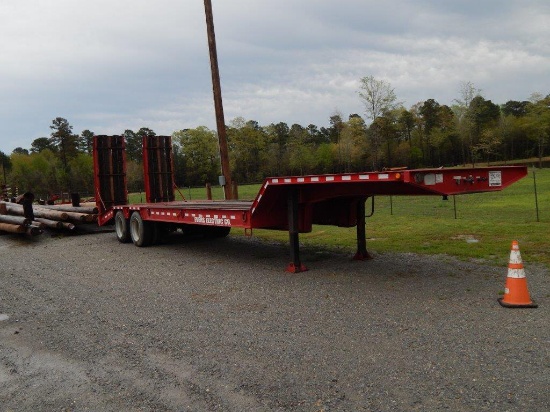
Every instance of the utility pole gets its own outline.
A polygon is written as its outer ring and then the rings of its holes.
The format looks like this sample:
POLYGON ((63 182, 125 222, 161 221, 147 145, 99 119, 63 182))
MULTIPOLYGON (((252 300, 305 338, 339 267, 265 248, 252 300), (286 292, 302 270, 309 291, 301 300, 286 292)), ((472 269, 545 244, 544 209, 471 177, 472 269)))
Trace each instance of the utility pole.
POLYGON ((209 48, 214 99, 216 119, 218 137, 219 141, 221 164, 223 178, 225 199, 228 200, 233 199, 232 192, 232 183, 228 152, 226 131, 223 108, 219 70, 218 65, 214 26, 211 0, 204 0, 209 48))

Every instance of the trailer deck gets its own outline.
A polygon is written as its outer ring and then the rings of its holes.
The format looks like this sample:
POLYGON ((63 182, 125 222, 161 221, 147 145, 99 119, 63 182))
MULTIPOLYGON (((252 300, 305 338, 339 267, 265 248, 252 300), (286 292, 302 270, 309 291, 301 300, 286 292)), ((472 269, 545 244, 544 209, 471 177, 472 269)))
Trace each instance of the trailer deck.
POLYGON ((243 228, 248 234, 255 228, 285 230, 289 232, 291 262, 287 268, 291 273, 307 270, 300 260, 298 234, 311 232, 313 224, 347 227, 357 226, 357 249, 355 259, 370 259, 366 248, 365 223, 365 205, 368 198, 381 195, 431 195, 448 196, 501 190, 527 175, 527 168, 523 166, 504 166, 477 168, 441 169, 389 170, 378 172, 350 173, 303 176, 273 177, 265 179, 254 201, 231 200, 219 201, 192 200, 176 201, 174 193, 173 166, 170 136, 151 136, 143 138, 143 156, 146 203, 128 204, 127 197, 125 149, 124 140, 119 136, 96 136, 94 140, 94 167, 96 194, 100 225, 114 221, 118 239, 122 242, 132 241, 138 246, 146 246, 159 241, 165 232, 176 229, 217 237, 228 235, 230 228, 243 228))

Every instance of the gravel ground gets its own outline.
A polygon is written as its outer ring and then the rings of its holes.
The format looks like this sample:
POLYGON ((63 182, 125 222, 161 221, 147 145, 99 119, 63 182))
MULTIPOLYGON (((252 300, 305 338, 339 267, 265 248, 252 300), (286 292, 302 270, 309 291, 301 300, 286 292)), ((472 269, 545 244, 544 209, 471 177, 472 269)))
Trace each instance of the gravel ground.
POLYGON ((539 303, 539 309, 503 309, 496 301, 506 279, 507 250, 502 268, 457 260, 444 256, 430 257, 407 254, 383 254, 368 262, 351 261, 348 255, 303 249, 303 260, 312 270, 296 275, 284 273, 288 254, 286 248, 236 236, 214 241, 175 242, 143 249, 118 243, 113 233, 55 238, 43 235, 32 240, 0 235, 0 411, 252 411, 550 411, 550 274, 547 269, 528 264, 528 251, 522 251, 532 298, 539 303))

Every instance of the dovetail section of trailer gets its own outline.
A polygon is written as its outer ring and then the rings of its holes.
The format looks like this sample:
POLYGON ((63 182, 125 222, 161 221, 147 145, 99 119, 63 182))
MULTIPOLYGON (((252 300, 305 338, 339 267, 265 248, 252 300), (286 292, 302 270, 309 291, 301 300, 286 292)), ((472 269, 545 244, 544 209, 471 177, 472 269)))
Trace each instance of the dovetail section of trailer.
POLYGON ((426 194, 437 194, 445 196, 496 191, 500 191, 528 175, 526 166, 495 166, 493 167, 466 168, 448 169, 418 169, 403 172, 404 182, 409 186, 415 190, 424 190, 430 192, 426 194))
POLYGON ((100 226, 110 221, 114 216, 113 211, 113 207, 119 205, 124 205, 128 203, 127 179, 126 174, 126 165, 125 142, 123 136, 112 136, 101 135, 94 136, 93 145, 94 179, 95 195, 96 205, 98 209, 98 223, 100 226))
POLYGON ((356 203, 372 196, 405 195, 440 195, 444 196, 502 190, 527 175, 527 169, 523 166, 497 166, 493 167, 434 169, 425 169, 322 175, 277 177, 266 178, 252 205, 251 211, 254 227, 285 229, 288 225, 288 217, 285 211, 287 203, 287 191, 293 188, 297 191, 298 207, 301 211, 299 225, 301 232, 311 230, 311 223, 350 226, 355 225, 356 203))

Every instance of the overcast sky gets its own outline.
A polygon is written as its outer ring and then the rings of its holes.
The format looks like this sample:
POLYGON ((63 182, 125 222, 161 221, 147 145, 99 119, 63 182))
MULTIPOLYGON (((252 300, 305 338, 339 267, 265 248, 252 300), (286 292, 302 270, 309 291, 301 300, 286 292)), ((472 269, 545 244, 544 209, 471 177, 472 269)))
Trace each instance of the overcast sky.
MULTIPOLYGON (((482 96, 499 104, 511 100, 526 100, 534 92, 550 94, 550 0, 534 0, 385 0, 212 0, 226 123, 238 116, 266 125, 282 121, 291 124, 327 126, 329 117, 338 110, 345 118, 352 113, 365 114, 357 92, 360 78, 370 75, 390 83, 399 99, 407 107, 430 98, 447 105, 460 96, 460 84, 469 81, 482 91, 482 96)), ((152 128, 157 134, 170 134, 176 130, 204 125, 214 129, 215 122, 203 0, 198 0, 0 0, 0 150, 8 154, 17 147, 29 148, 35 138, 51 135, 49 127, 55 117, 66 117, 76 134, 88 128, 97 134, 120 134, 126 129, 152 128)))

